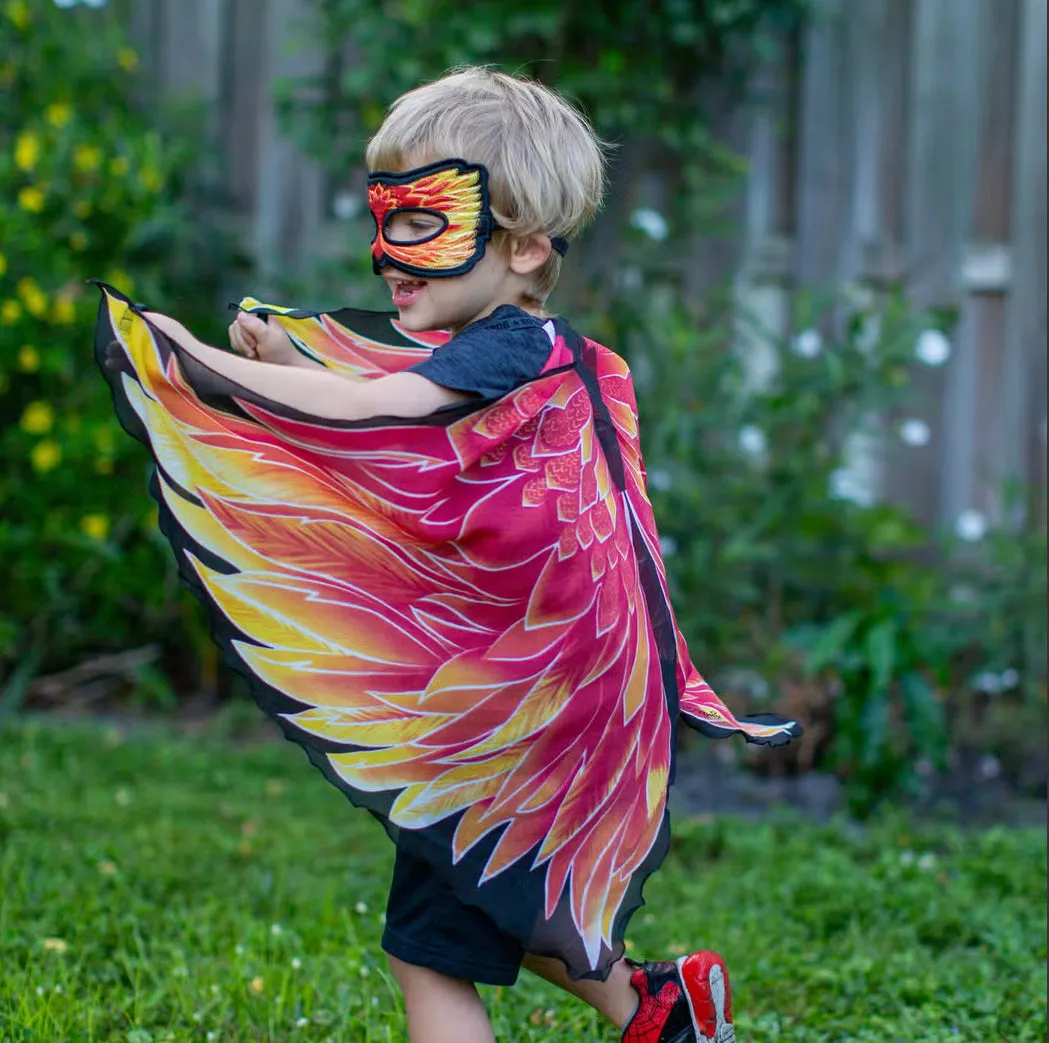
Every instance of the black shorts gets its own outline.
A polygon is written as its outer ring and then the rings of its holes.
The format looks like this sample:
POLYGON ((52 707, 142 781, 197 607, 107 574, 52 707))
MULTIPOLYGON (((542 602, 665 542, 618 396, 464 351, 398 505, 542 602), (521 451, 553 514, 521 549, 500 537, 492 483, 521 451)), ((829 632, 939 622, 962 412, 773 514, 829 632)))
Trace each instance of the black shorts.
POLYGON ((517 980, 524 952, 517 940, 500 930, 491 918, 479 909, 462 903, 424 861, 398 850, 386 913, 386 921, 382 944, 384 951, 408 964, 425 967, 449 976, 488 985, 513 985, 517 980))

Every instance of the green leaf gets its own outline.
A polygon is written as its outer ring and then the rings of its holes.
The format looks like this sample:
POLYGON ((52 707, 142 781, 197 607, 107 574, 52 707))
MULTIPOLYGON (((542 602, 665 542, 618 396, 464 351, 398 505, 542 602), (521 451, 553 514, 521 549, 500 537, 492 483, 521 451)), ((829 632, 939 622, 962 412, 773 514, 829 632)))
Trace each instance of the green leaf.
POLYGON ((804 670, 810 676, 822 670, 839 656, 854 634, 862 619, 862 614, 858 611, 853 611, 839 617, 824 628, 813 641, 805 661, 804 670))
POLYGON ((897 653, 897 623, 893 620, 887 619, 877 624, 868 632, 865 645, 871 674, 870 689, 871 693, 886 691, 892 680, 896 665, 897 653))

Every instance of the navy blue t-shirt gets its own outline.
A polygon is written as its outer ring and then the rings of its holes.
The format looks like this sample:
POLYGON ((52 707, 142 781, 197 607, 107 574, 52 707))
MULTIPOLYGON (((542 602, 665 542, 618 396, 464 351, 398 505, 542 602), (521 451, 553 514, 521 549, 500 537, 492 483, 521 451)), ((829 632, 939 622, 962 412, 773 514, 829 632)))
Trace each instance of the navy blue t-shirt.
POLYGON ((552 321, 538 318, 513 305, 502 305, 488 316, 466 326, 446 343, 435 349, 429 358, 408 368, 432 382, 451 390, 477 395, 483 398, 498 398, 540 375, 550 360, 553 346, 552 321))

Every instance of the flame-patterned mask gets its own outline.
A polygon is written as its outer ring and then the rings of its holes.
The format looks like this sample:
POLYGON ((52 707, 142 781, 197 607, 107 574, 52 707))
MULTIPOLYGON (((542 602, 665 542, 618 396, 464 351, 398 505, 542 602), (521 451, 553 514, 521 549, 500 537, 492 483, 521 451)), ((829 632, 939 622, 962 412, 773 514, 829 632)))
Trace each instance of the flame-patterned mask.
MULTIPOLYGON (((447 159, 399 173, 376 171, 368 177, 368 203, 377 227, 371 245, 374 272, 378 274, 385 264, 409 274, 427 278, 455 277, 469 272, 481 258, 493 233, 500 228, 491 211, 487 167, 458 159, 447 159)), ((564 239, 554 238, 552 247, 563 255, 568 247, 564 239)))

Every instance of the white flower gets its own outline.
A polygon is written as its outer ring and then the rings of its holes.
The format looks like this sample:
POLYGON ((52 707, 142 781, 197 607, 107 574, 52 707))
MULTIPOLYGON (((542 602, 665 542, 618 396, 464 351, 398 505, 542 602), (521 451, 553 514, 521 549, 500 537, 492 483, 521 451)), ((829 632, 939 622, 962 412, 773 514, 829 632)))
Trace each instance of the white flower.
POLYGON ((661 553, 664 558, 672 557, 677 553, 678 547, 677 541, 671 536, 661 536, 659 540, 661 553))
POLYGON ((291 965, 292 969, 297 970, 301 968, 302 964, 301 960, 297 956, 291 960, 291 965))
POLYGON ((650 472, 648 476, 648 483, 654 489, 661 492, 666 492, 672 487, 672 480, 670 474, 665 470, 661 469, 657 469, 650 472))
POLYGON ((642 231, 651 239, 661 241, 667 238, 669 231, 668 223, 661 213, 651 208, 639 208, 632 213, 630 222, 632 226, 642 231))
POLYGON ((910 850, 904 850, 900 855, 900 861, 901 865, 908 866, 914 863, 915 859, 914 852, 910 850))
POLYGON ((951 357, 951 345, 949 339, 938 329, 927 329, 922 331, 917 340, 915 348, 915 355, 918 360, 926 365, 935 367, 942 365, 951 357))
POLYGON ((997 757, 990 755, 985 755, 981 760, 979 764, 979 773, 985 779, 994 779, 1000 774, 1001 768, 1001 764, 997 757))
POLYGON ((351 192, 340 192, 335 197, 332 204, 332 209, 335 217, 339 220, 351 220, 359 215, 362 205, 358 194, 351 192))
POLYGON ((931 429, 925 421, 919 418, 910 418, 901 423, 899 431, 901 440, 907 445, 916 447, 927 445, 931 437, 931 429))
POLYGON ((992 671, 985 671, 976 675, 971 682, 971 686, 974 690, 985 694, 996 695, 1002 691, 1001 677, 992 671))
POLYGON ((918 860, 918 867, 923 870, 928 871, 932 869, 936 864, 936 856, 931 853, 924 853, 918 860))
POLYGON ((362 978, 366 978, 370 976, 370 969, 366 966, 360 966, 359 973, 362 978))
POLYGON ((739 446, 744 453, 753 456, 763 455, 767 447, 767 440, 764 432, 755 425, 745 425, 738 433, 739 446))
POLYGON ((358 914, 363 915, 367 913, 368 909, 366 903, 362 901, 358 901, 355 906, 355 909, 358 914))
POLYGON ((300 1017, 295 1023, 296 1027, 306 1027, 309 1023, 309 1019, 306 1017, 300 1017))
POLYGON ((822 337, 818 330, 812 328, 801 331, 792 339, 791 350, 798 356, 809 359, 817 357, 821 352, 823 346, 822 337))
POLYGON ((1016 688, 1019 683, 1020 679, 1018 671, 1013 668, 1008 668, 1002 672, 999 678, 1002 691, 1007 691, 1016 688))
POLYGON ((282 927, 279 923, 275 923, 271 925, 270 931, 273 936, 280 936, 282 933, 282 927))
POLYGON ((624 292, 630 293, 640 291, 644 283, 643 273, 640 267, 629 265, 620 269, 617 273, 615 279, 618 289, 624 292))
POLYGON ((846 468, 840 468, 830 474, 830 494, 834 499, 848 500, 861 507, 870 507, 874 502, 874 494, 869 485, 862 482, 853 472, 846 468))
POLYGON ((958 537, 968 542, 979 542, 987 533, 987 523, 983 514, 975 509, 966 509, 959 514, 955 523, 955 531, 958 537))

